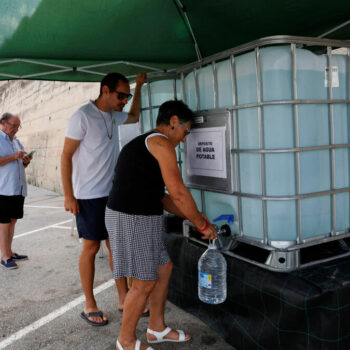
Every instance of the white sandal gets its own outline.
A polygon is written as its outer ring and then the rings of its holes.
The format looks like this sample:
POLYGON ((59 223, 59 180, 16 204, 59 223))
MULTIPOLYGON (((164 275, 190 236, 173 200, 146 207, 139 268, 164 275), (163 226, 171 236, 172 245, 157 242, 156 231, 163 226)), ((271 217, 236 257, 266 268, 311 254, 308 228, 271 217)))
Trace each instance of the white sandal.
MULTIPOLYGON (((141 346, 141 341, 138 339, 137 339, 135 344, 135 348, 134 349, 136 350, 140 350, 141 346)), ((118 339, 117 338, 116 345, 118 350, 124 350, 118 339)), ((153 348, 149 347, 148 346, 146 350, 154 350, 153 348)))
POLYGON ((148 328, 146 332, 153 335, 158 339, 154 340, 150 340, 147 338, 148 343, 152 343, 171 342, 185 342, 191 339, 191 337, 190 337, 186 339, 185 334, 183 330, 177 330, 175 331, 179 334, 179 338, 176 340, 177 339, 172 339, 164 338, 172 329, 169 327, 167 327, 161 332, 154 331, 148 328))

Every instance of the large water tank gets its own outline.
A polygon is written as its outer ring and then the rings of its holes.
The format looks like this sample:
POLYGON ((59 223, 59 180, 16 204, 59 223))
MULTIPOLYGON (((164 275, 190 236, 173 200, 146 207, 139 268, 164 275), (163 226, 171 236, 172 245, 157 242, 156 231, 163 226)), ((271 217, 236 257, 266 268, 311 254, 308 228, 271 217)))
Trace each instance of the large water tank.
MULTIPOLYGON (((255 50, 185 73, 183 80, 183 96, 180 81, 163 81, 150 84, 152 105, 159 105, 167 99, 182 98, 195 111, 226 109, 232 118, 232 168, 234 191, 229 194, 201 188, 190 189, 198 206, 204 209, 210 221, 222 214, 234 214, 235 220, 230 229, 248 241, 257 241, 270 246, 286 247, 304 243, 310 240, 322 240, 326 237, 349 233, 350 223, 350 170, 349 55, 319 55, 302 48, 291 50, 291 45, 280 45, 255 50), (330 85, 328 67, 332 65, 332 89, 330 85)), ((149 109, 142 112, 145 130, 150 126, 149 109)), ((182 175, 186 177, 185 163, 181 162, 182 175)), ((151 107, 148 102, 142 107, 151 107)))

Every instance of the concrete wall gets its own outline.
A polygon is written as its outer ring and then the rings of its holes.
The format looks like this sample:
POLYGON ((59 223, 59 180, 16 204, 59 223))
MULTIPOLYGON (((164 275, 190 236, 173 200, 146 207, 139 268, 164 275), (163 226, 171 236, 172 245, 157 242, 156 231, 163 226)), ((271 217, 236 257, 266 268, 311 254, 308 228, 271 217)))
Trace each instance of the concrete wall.
POLYGON ((99 92, 99 83, 83 83, 36 81, 11 81, 7 82, 0 82, 0 114, 7 112, 18 114, 22 121, 22 128, 17 134, 17 136, 24 146, 26 151, 37 150, 30 165, 26 170, 27 178, 28 182, 34 185, 54 191, 62 194, 62 185, 60 175, 60 157, 64 141, 66 127, 68 120, 74 111, 91 99, 96 99, 99 92))

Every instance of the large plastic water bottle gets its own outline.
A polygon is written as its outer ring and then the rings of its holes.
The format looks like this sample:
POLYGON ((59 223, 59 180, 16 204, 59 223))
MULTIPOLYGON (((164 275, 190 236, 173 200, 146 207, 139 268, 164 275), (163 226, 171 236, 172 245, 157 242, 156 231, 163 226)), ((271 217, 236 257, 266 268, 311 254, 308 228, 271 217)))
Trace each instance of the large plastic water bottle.
POLYGON ((198 295, 200 300, 209 304, 218 304, 222 303, 226 300, 227 292, 226 276, 227 272, 227 267, 226 260, 216 247, 214 239, 209 245, 207 250, 201 256, 198 263, 198 295))

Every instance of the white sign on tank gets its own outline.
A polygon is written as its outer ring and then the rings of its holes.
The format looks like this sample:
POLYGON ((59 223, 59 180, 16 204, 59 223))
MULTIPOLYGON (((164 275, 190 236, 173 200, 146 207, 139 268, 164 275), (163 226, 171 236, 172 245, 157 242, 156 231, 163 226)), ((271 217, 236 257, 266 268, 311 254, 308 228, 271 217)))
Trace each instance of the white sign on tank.
POLYGON ((191 130, 191 134, 187 139, 187 158, 186 162, 187 172, 190 175, 194 175, 212 177, 223 178, 227 177, 226 169, 225 138, 225 127, 211 127, 207 128, 195 128, 191 130))

